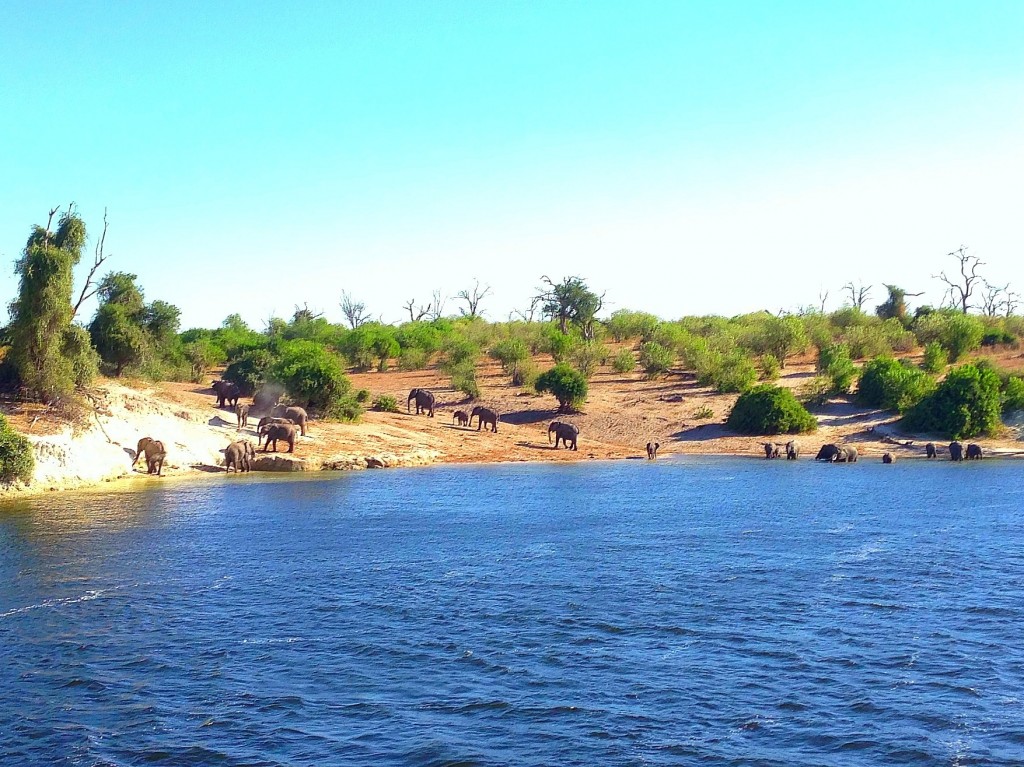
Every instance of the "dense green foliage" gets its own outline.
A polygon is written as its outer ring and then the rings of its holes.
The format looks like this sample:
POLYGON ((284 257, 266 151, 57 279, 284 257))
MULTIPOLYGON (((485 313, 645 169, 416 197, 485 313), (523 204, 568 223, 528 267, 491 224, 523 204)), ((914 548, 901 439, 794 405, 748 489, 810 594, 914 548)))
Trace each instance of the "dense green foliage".
POLYGON ((541 393, 549 392, 555 396, 559 403, 559 409, 563 412, 578 411, 585 402, 588 391, 588 382, 584 375, 567 364, 559 364, 540 375, 535 382, 536 390, 541 393))
POLYGON ((9 484, 16 480, 27 483, 31 480, 35 466, 34 456, 30 442, 26 437, 14 431, 4 417, 0 414, 0 482, 9 484))
POLYGON ((792 434, 814 431, 817 426, 815 419, 794 396, 789 389, 768 384, 762 384, 751 389, 740 396, 729 415, 726 424, 731 429, 739 433, 757 435, 792 434))
POLYGON ((925 345, 922 363, 922 369, 929 373, 938 374, 944 370, 947 362, 948 356, 946 351, 938 341, 931 341, 925 345))
POLYGON ((956 439, 995 434, 999 429, 1002 400, 998 375, 987 366, 966 364, 952 370, 933 392, 921 399, 905 416, 904 423, 908 428, 926 432, 947 435, 951 438, 956 439))
POLYGON ((373 405, 372 406, 374 410, 384 412, 399 412, 399 408, 397 399, 391 395, 382 394, 377 396, 373 401, 373 405))
POLYGON ((1024 379, 1017 376, 1009 376, 1002 385, 1003 412, 1008 413, 1024 411, 1024 379))
POLYGON ((828 394, 844 394, 848 392, 856 376, 857 370, 851 359, 849 348, 846 344, 839 343, 824 345, 819 351, 817 365, 817 369, 820 375, 824 376, 828 383, 828 394))
POLYGON ((621 349, 614 357, 612 363, 612 367, 614 371, 621 374, 630 373, 634 371, 637 365, 637 361, 632 350, 628 349, 621 349))
POLYGON ((669 371, 674 363, 677 355, 674 351, 654 341, 642 343, 639 353, 639 364, 648 379, 653 379, 669 371))
POLYGON ((899 361, 891 357, 879 357, 866 364, 861 372, 857 396, 859 404, 903 413, 915 405, 934 389, 934 381, 925 373, 911 364, 899 361))

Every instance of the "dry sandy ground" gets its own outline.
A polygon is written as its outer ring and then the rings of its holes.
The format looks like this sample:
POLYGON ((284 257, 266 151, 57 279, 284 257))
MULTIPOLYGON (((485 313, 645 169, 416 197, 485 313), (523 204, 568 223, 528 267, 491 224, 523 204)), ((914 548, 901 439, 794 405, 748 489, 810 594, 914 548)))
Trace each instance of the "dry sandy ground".
MULTIPOLYGON (((551 461, 642 457, 647 442, 660 442, 660 454, 730 454, 763 456, 763 438, 736 436, 722 425, 737 396, 714 393, 683 373, 648 382, 639 374, 618 374, 604 368, 593 377, 584 413, 559 417, 553 396, 525 393, 510 385, 497 364, 484 364, 478 373, 483 403, 502 415, 497 434, 454 425, 453 411, 474 406, 433 370, 352 374, 353 386, 397 397, 403 413, 368 412, 361 423, 353 425, 312 421, 307 436, 299 438, 294 454, 261 454, 257 468, 268 470, 358 469, 449 462, 551 461), (579 451, 556 449, 547 441, 547 424, 555 419, 573 422, 580 428, 579 451), (439 399, 434 418, 404 412, 407 394, 413 387, 429 387, 439 399)), ((29 435, 36 451, 37 467, 33 484, 7 492, 43 491, 91 486, 129 475, 147 480, 142 465, 132 473, 130 463, 138 438, 148 435, 166 442, 168 454, 164 471, 170 476, 222 470, 223 447, 238 438, 256 441, 254 424, 238 433, 233 412, 217 409, 212 391, 201 385, 172 383, 127 385, 104 380, 91 392, 92 407, 75 426, 59 421, 38 406, 21 405, 4 408, 15 428, 29 435)), ((855 443, 863 459, 876 460, 886 451, 899 458, 922 457, 926 437, 897 433, 890 413, 859 409, 840 397, 813 411, 820 426, 816 433, 796 438, 805 457, 812 458, 821 444, 835 442, 855 443)), ((810 359, 789 363, 778 383, 799 390, 814 377, 810 359)), ((1016 429, 997 440, 978 440, 987 453, 1023 454, 1016 429)))

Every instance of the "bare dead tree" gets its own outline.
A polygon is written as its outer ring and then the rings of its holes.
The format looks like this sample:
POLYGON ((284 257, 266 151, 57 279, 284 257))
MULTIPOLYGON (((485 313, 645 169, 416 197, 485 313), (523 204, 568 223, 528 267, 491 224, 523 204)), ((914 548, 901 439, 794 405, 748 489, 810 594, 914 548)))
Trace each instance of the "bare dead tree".
POLYGON ((933 277, 942 281, 947 285, 947 296, 952 307, 959 308, 965 315, 970 307, 969 301, 978 286, 983 279, 977 272, 978 267, 984 265, 977 256, 967 254, 967 246, 961 246, 958 250, 946 254, 958 260, 960 276, 951 278, 943 271, 933 277))
MULTIPOLYGON (((111 255, 104 252, 105 244, 108 228, 107 210, 104 211, 102 232, 97 242, 94 253, 94 262, 88 272, 79 297, 73 308, 72 319, 76 316, 83 302, 95 295, 99 288, 99 283, 95 281, 96 275, 101 266, 111 255)), ((50 219, 47 226, 47 233, 49 233, 50 224, 57 208, 50 211, 50 219)))
POLYGON ((456 295, 456 297, 466 302, 466 309, 460 308, 460 313, 464 316, 471 318, 481 316, 479 309, 480 302, 488 295, 492 292, 491 286, 487 285, 481 290, 479 280, 475 279, 474 286, 470 289, 460 291, 456 295))
POLYGON ((409 299, 403 306, 409 313, 411 323, 412 322, 420 321, 429 314, 431 309, 432 304, 430 302, 425 306, 419 306, 418 309, 415 305, 415 299, 409 299))
POLYGON ((366 312, 366 307, 364 303, 355 301, 353 297, 346 291, 342 291, 342 298, 340 305, 343 314, 352 329, 354 329, 371 320, 371 315, 366 312))
POLYGON ((995 317, 1000 315, 1005 309, 1005 304, 1010 294, 1008 282, 1005 286, 992 285, 983 279, 982 282, 983 288, 980 294, 982 313, 989 317, 995 317))
POLYGON ((431 310, 428 315, 431 320, 435 321, 443 317, 444 313, 444 307, 449 297, 443 295, 442 291, 439 289, 435 289, 432 294, 431 310))
POLYGON ((857 286, 851 281, 842 287, 848 292, 851 306, 861 311, 869 297, 872 285, 865 286, 860 281, 857 286))
POLYGON ((302 307, 295 305, 295 311, 293 315, 292 322, 295 324, 302 322, 312 321, 321 318, 324 314, 321 312, 316 312, 308 307, 308 303, 305 301, 302 307))
POLYGON ((822 288, 819 291, 820 313, 823 314, 825 313, 825 307, 827 300, 829 296, 829 291, 822 288))
POLYGON ((509 321, 520 320, 527 322, 533 322, 541 300, 539 296, 535 296, 531 300, 528 306, 525 310, 512 310, 509 315, 509 321))
POLYGON ((1019 305, 1022 296, 1017 292, 1008 290, 1004 304, 1005 317, 1009 317, 1013 315, 1019 305))

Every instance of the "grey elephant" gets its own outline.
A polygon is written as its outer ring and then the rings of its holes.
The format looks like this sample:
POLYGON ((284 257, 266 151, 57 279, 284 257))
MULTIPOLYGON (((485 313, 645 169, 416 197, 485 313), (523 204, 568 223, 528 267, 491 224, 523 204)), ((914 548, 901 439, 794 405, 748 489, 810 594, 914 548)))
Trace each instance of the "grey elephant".
POLYGON ((579 428, 572 424, 556 421, 554 421, 549 424, 547 432, 550 445, 552 431, 555 435, 554 449, 558 449, 560 439, 566 448, 569 448, 571 441, 571 449, 576 451, 579 432, 579 428))
POLYGON ((799 456, 799 445, 794 441, 790 441, 785 444, 786 460, 797 460, 799 456))
POLYGON ((647 454, 649 460, 656 460, 657 456, 658 449, 660 448, 660 443, 654 443, 648 442, 646 446, 647 454))
POLYGON ((830 462, 835 462, 840 451, 840 447, 832 443, 822 445, 815 459, 816 460, 822 460, 830 462))
POLYGON ((215 393, 218 399, 217 408, 224 408, 226 403, 233 407, 237 405, 240 394, 238 386, 231 382, 220 380, 216 380, 211 383, 211 387, 215 393))
POLYGON ((964 457, 963 452, 963 446, 957 440, 949 444, 950 459, 956 462, 963 461, 964 457))
POLYGON ((887 452, 883 454, 882 459, 883 464, 893 464, 895 461, 895 456, 891 453, 887 452))
POLYGON ((267 416, 263 416, 259 421, 257 426, 258 442, 258 446, 262 446, 262 440, 263 428, 269 424, 288 425, 294 425, 290 419, 267 416))
POLYGON ((272 417, 284 418, 289 420, 300 427, 301 435, 306 437, 307 431, 307 421, 308 417, 306 412, 302 407, 294 406, 277 405, 272 408, 271 413, 272 417))
POLYGON ((461 410, 456 410, 453 415, 453 424, 457 422, 459 425, 464 427, 468 425, 469 421, 469 415, 465 411, 461 410))
POLYGON ((237 427, 236 431, 240 431, 243 427, 248 428, 248 418, 250 409, 250 405, 242 403, 238 403, 235 407, 235 411, 237 420, 237 427))
POLYGON ((852 446, 843 446, 839 448, 839 452, 833 460, 839 463, 855 463, 858 459, 858 452, 856 448, 852 446))
POLYGON ((966 451, 966 460, 981 460, 983 456, 982 448, 977 443, 968 443, 966 451))
POLYGON ((498 414, 494 409, 481 406, 475 406, 470 413, 469 426, 472 427, 472 421, 474 417, 478 418, 478 430, 479 432, 485 423, 490 425, 492 432, 497 433, 498 414))
POLYGON ((274 452, 278 452, 278 440, 286 441, 288 445, 288 452, 293 454, 296 437, 296 428, 294 424, 275 424, 271 423, 264 426, 260 429, 259 438, 264 441, 264 448, 263 452, 268 452, 272 441, 274 444, 274 452))
POLYGON ((935 443, 930 442, 925 445, 926 458, 931 459, 936 457, 937 453, 935 443))
POLYGON ((162 467, 166 455, 166 451, 163 442, 149 437, 143 437, 138 443, 135 457, 132 463, 133 470, 141 455, 145 455, 147 467, 147 473, 152 474, 162 475, 162 467))
POLYGON ((779 446, 773 442, 762 443, 766 459, 775 459, 779 458, 780 454, 779 446))
POLYGON ((432 392, 423 388, 415 388, 410 391, 407 400, 407 412, 411 412, 411 403, 415 402, 417 415, 424 411, 428 412, 429 417, 434 417, 434 410, 436 398, 432 392))
POLYGON ((255 456, 255 450, 251 443, 247 440, 242 440, 231 443, 225 450, 225 471, 229 472, 233 467, 236 472, 249 472, 251 469, 251 464, 252 460, 255 456))

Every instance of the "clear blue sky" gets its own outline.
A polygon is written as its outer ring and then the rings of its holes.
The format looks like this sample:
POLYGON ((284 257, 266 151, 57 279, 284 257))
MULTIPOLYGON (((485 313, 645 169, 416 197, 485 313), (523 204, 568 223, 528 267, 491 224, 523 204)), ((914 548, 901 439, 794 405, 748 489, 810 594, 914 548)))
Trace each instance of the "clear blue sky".
POLYGON ((181 306, 184 326, 214 326, 235 310, 257 328, 271 314, 288 317, 303 302, 338 320, 341 291, 346 289, 386 321, 400 320, 407 298, 425 303, 435 287, 451 295, 479 280, 495 289, 482 306, 494 320, 525 306, 543 276, 583 275, 616 308, 643 308, 669 318, 691 313, 795 309, 827 291, 833 309, 847 280, 876 284, 872 304, 881 300, 883 280, 941 297, 931 276, 962 243, 983 259, 992 280, 1024 287, 1024 2, 506 2, 190 3, 5 2, 0 6, 0 294, 7 303, 17 290, 12 268, 33 223, 44 223, 48 208, 74 200, 94 234, 108 208, 110 268, 137 273, 147 295, 181 306))

